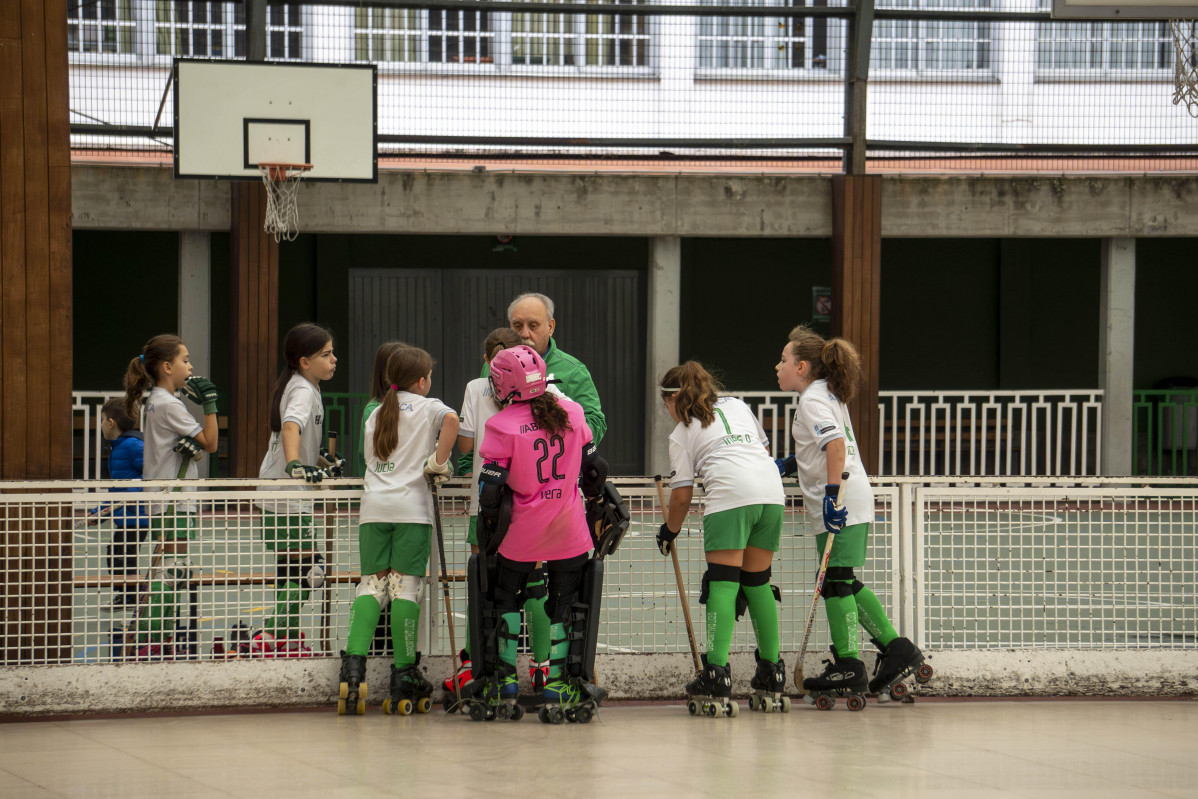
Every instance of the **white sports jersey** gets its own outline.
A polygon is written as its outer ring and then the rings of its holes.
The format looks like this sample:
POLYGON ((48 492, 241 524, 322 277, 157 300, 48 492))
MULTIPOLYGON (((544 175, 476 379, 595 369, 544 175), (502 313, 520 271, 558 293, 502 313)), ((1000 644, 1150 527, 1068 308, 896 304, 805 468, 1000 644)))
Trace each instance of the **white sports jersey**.
POLYGON ((384 460, 378 459, 374 450, 374 434, 381 407, 375 409, 366 421, 364 442, 366 467, 363 495, 360 506, 359 521, 363 523, 433 523, 432 496, 423 468, 426 459, 434 451, 444 417, 453 410, 439 400, 400 390, 397 394, 400 410, 398 447, 384 460))
MULTIPOLYGON (((303 464, 316 466, 323 437, 324 410, 321 392, 318 386, 297 373, 291 377, 284 389, 280 402, 281 423, 294 422, 300 429, 298 460, 303 464)), ((265 479, 289 478, 285 468, 288 461, 285 455, 280 433, 272 432, 267 451, 260 466, 259 477, 265 479)), ((313 512, 311 503, 298 500, 284 501, 261 501, 254 503, 261 509, 271 513, 293 515, 309 514, 313 512)), ((315 486, 305 483, 300 483, 292 487, 262 486, 259 490, 277 491, 281 490, 302 491, 314 490, 315 486)))
MULTIPOLYGON (((143 406, 142 415, 142 428, 144 444, 143 479, 177 479, 184 455, 172 451, 181 436, 194 437, 204 429, 190 413, 182 399, 156 385, 151 391, 143 406)), ((149 502, 148 515, 159 515, 165 511, 168 502, 149 502)), ((192 461, 187 468, 185 479, 199 479, 198 463, 192 461)), ((176 507, 187 512, 195 512, 194 503, 187 503, 185 507, 176 507)))
POLYGON ((478 496, 478 482, 483 460, 477 455, 483 443, 486 421, 500 411, 493 399, 493 389, 489 378, 476 378, 468 383, 463 398, 459 436, 474 439, 470 515, 477 516, 479 511, 478 496))
POLYGON ((672 470, 671 488, 694 485, 696 475, 702 480, 705 496, 704 515, 752 505, 783 505, 785 500, 781 480, 776 466, 768 454, 764 430, 753 413, 743 401, 730 397, 721 397, 714 405, 715 420, 704 428, 699 419, 692 419, 689 424, 679 423, 670 435, 669 446, 672 470))
POLYGON ((839 502, 849 510, 846 526, 874 522, 874 494, 861 460, 847 407, 830 391, 826 380, 816 380, 800 393, 797 409, 792 426, 799 480, 809 514, 819 531, 824 531, 822 506, 825 486, 828 482, 827 463, 824 451, 828 443, 839 438, 846 438, 846 457, 844 469, 850 474, 848 482, 841 482, 839 502))

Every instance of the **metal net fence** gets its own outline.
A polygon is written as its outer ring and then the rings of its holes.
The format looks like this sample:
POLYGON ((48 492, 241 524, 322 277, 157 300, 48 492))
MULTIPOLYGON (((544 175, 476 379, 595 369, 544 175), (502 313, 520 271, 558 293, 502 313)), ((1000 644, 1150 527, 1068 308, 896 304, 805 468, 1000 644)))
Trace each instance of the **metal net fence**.
MULTIPOLYGON (((1051 20, 1047 4, 1018 0, 886 0, 873 9, 867 71, 855 66, 854 28, 867 24, 840 0, 776 0, 766 3, 546 3, 428 0, 396 3, 268 3, 261 37, 267 61, 376 64, 379 150, 383 167, 518 160, 540 166, 614 164, 706 169, 750 166, 839 173, 846 148, 864 144, 872 170, 1064 171, 1069 170, 1192 171, 1198 162, 1198 128, 1183 105, 1174 105, 1174 47, 1168 21, 1064 22, 1051 20)), ((174 58, 245 59, 254 33, 243 2, 165 2, 161 0, 60 0, 67 3, 72 143, 78 154, 167 159, 172 145, 174 58)))

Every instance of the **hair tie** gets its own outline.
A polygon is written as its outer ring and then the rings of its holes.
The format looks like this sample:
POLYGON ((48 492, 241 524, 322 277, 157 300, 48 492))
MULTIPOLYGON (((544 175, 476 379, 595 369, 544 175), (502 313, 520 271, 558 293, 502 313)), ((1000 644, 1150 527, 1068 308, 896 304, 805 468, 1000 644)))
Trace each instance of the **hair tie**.
POLYGON ((661 393, 676 393, 681 391, 681 387, 661 387, 661 393))
POLYGON ((399 386, 395 384, 391 384, 391 389, 397 391, 399 390, 399 386))
POLYGON ((146 355, 142 354, 139 356, 141 361, 144 363, 145 361, 145 356, 146 355))

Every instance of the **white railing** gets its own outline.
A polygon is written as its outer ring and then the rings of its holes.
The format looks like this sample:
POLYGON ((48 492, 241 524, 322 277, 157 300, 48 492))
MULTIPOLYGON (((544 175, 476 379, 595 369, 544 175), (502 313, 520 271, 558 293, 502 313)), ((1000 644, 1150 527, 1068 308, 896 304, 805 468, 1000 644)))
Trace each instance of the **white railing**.
POLYGON ((122 396, 124 392, 80 391, 72 391, 72 463, 79 457, 82 471, 73 466, 76 476, 84 480, 101 479, 103 475, 103 439, 99 425, 101 408, 108 399, 122 396), (76 446, 77 440, 81 444, 76 446))
MULTIPOLYGON (((884 476, 1029 476, 1097 474, 1101 448, 1102 390, 1048 390, 1042 391, 920 392, 879 391, 878 459, 871 469, 884 476)), ((797 404, 796 395, 790 392, 730 392, 753 407, 769 438, 772 451, 782 457, 792 449, 790 430, 797 404)))

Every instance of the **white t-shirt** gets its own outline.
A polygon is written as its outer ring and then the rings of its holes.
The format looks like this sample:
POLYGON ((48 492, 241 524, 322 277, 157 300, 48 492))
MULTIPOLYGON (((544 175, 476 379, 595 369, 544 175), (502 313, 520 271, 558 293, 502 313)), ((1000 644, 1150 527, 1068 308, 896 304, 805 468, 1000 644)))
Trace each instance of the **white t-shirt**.
MULTIPOLYGON (((322 397, 319 387, 299 374, 294 374, 284 388, 280 403, 281 423, 293 422, 299 426, 300 432, 298 459, 302 464, 316 466, 322 441, 324 412, 322 397)), ((267 451, 260 466, 259 477, 265 479, 289 478, 285 468, 288 461, 285 455, 280 433, 272 432, 267 451)), ((291 515, 310 515, 313 511, 313 503, 298 500, 268 501, 255 502, 260 509, 271 513, 291 515)), ((257 490, 276 491, 282 490, 301 491, 315 490, 315 485, 299 483, 293 487, 263 486, 257 490)))
POLYGON ((759 421, 743 401, 728 396, 717 400, 714 406, 715 420, 706 427, 696 418, 688 424, 679 422, 670 436, 669 445, 671 465, 674 472, 670 482, 672 488, 694 485, 696 476, 702 480, 705 494, 704 515, 747 506, 760 504, 783 505, 785 501, 782 483, 777 469, 766 448, 766 436, 759 421))
MULTIPOLYGON (((145 401, 142 412, 142 428, 144 444, 143 467, 143 479, 178 479, 184 456, 172 450, 181 436, 194 437, 204 429, 190 413, 182 399, 160 387, 155 386, 145 401)), ((161 515, 165 510, 168 502, 149 502, 148 515, 161 515)), ((190 461, 183 479, 199 479, 198 463, 190 461)), ((193 501, 175 510, 194 513, 196 509, 193 501)))
POLYGON ((489 378, 476 378, 468 383, 463 397, 459 436, 474 439, 471 493, 470 516, 477 516, 479 511, 478 490, 478 483, 483 461, 478 455, 484 439, 486 421, 500 411, 493 399, 493 389, 489 378))
POLYGON ((435 449, 443 418, 454 411, 439 400, 400 390, 397 394, 400 410, 398 447, 384 460, 379 460, 375 453, 374 442, 375 428, 382 406, 374 410, 366 421, 364 441, 366 466, 363 496, 360 505, 359 522, 364 523, 433 523, 432 496, 423 469, 425 461, 435 449))
POLYGON ((799 480, 809 514, 819 531, 824 531, 822 506, 825 486, 828 482, 827 463, 824 450, 829 443, 840 438, 846 438, 846 457, 844 469, 851 475, 847 481, 842 481, 838 501, 848 509, 847 526, 874 522, 874 494, 860 457, 848 411, 844 404, 831 393, 826 380, 816 380, 800 393, 797 409, 792 426, 799 480))

